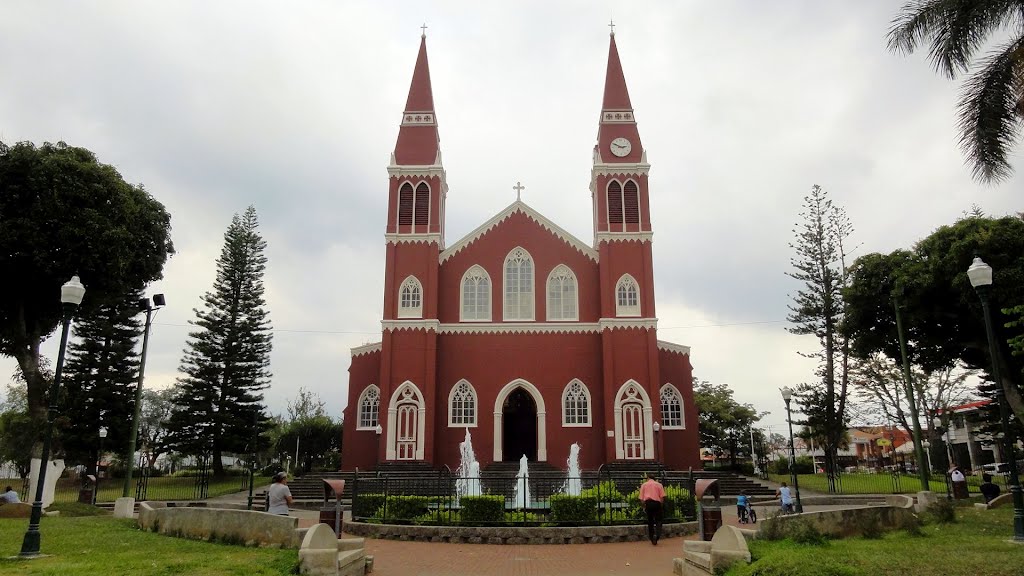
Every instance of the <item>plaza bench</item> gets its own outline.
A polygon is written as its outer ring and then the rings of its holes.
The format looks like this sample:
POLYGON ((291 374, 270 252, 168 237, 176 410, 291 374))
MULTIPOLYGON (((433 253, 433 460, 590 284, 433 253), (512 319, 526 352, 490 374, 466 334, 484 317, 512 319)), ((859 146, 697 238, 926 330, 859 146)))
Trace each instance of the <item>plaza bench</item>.
POLYGON ((364 538, 348 538, 338 539, 330 525, 321 523, 313 526, 306 532, 298 553, 300 569, 300 574, 315 576, 360 576, 372 572, 373 558, 365 554, 364 538))
POLYGON ((683 558, 674 558, 673 573, 680 576, 702 576, 721 573, 737 562, 751 562, 751 556, 743 532, 736 527, 726 525, 718 529, 710 541, 690 540, 684 541, 683 550, 683 558))

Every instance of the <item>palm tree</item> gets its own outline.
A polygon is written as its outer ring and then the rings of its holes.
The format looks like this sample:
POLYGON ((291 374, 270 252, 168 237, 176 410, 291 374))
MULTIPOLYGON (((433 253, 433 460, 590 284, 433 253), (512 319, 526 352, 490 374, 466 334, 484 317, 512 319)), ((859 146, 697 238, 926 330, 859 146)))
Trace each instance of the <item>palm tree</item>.
POLYGON ((990 184, 1007 178, 1013 171, 1008 159, 1009 149, 1017 142, 1024 119, 1024 0, 917 0, 906 3, 893 21, 888 36, 888 46, 891 51, 910 53, 926 42, 930 43, 929 58, 939 72, 952 79, 969 72, 978 52, 993 35, 1006 33, 1009 39, 982 58, 966 80, 958 107, 960 142, 976 179, 990 184))

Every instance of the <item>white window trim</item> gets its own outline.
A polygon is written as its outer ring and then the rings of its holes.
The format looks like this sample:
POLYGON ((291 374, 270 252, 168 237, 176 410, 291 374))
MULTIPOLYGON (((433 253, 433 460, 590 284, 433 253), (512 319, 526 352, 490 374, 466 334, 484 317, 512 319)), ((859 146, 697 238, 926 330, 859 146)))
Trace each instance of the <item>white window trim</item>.
POLYGON ((360 394, 357 401, 356 428, 357 431, 366 430, 371 431, 375 431, 376 425, 380 425, 380 410, 382 401, 380 388, 374 384, 371 384, 364 389, 360 394), (361 426, 363 409, 363 401, 371 389, 377 390, 378 405, 377 403, 377 423, 373 426, 367 427, 361 426))
POLYGON ((616 306, 616 317, 640 317, 642 305, 641 298, 641 290, 639 282, 628 273, 622 275, 616 284, 614 295, 616 306), (631 281, 636 288, 637 302, 636 307, 620 305, 618 296, 620 287, 625 283, 631 281))
POLYGON ((502 289, 501 294, 502 298, 503 316, 503 321, 534 321, 536 317, 536 285, 537 270, 536 263, 531 254, 524 248, 517 246, 509 252, 504 261, 502 268, 502 289), (529 317, 522 317, 510 318, 507 305, 507 296, 508 292, 507 279, 507 266, 514 253, 521 250, 525 254, 531 265, 531 273, 530 292, 531 300, 530 313, 529 317))
POLYGON ((637 402, 641 404, 643 417, 644 459, 650 460, 654 458, 653 441, 653 410, 649 396, 642 386, 631 378, 625 382, 616 393, 613 413, 614 417, 614 431, 616 447, 616 458, 621 460, 626 458, 624 439, 624 434, 622 418, 623 407, 626 402, 627 391, 632 387, 638 394, 629 402, 637 402))
POLYGON ((579 317, 579 283, 575 274, 571 268, 564 264, 558 264, 549 274, 545 286, 546 308, 546 316, 548 321, 578 321, 579 317), (574 285, 574 296, 575 300, 574 305, 575 314, 571 317, 552 317, 551 311, 552 307, 550 292, 550 284, 556 275, 561 275, 563 271, 568 273, 574 285))
POLYGON ((682 430, 686 429, 685 402, 684 398, 680 391, 672 383, 666 383, 659 391, 659 409, 662 429, 670 430, 675 429, 682 430), (661 411, 661 395, 667 390, 671 390, 679 400, 680 406, 680 417, 681 425, 670 425, 666 424, 665 415, 663 411, 661 411))
POLYGON ((490 322, 492 317, 493 302, 492 298, 494 284, 488 272, 480 265, 477 264, 470 267, 463 275, 460 285, 460 299, 459 304, 460 322, 490 322), (467 279, 471 274, 478 270, 487 279, 488 285, 488 301, 486 309, 487 313, 486 318, 472 319, 466 319, 464 314, 465 310, 464 307, 465 285, 467 279))
POLYGON ((517 388, 522 388, 532 396, 537 406, 537 461, 547 461, 546 415, 546 409, 543 397, 539 390, 531 383, 520 378, 506 384, 497 395, 494 406, 493 430, 493 461, 498 462, 503 461, 503 407, 505 399, 517 388))
POLYGON ((606 225, 608 230, 611 230, 610 212, 609 191, 612 183, 616 183, 620 186, 619 197, 619 201, 623 222, 618 224, 625 226, 624 184, 625 183, 616 178, 612 178, 607 181, 604 193, 605 197, 606 211, 606 225))
POLYGON ((563 390, 561 398, 561 412, 562 426, 565 428, 581 428, 593 426, 593 404, 591 394, 588 387, 578 378, 570 381, 563 390), (566 419, 566 400, 570 389, 574 383, 579 383, 583 390, 587 406, 587 421, 584 423, 568 423, 566 419))
POLYGON ((433 196, 431 184, 426 180, 421 180, 413 187, 413 219, 412 230, 416 233, 416 201, 418 190, 420 185, 426 185, 428 201, 427 206, 427 223, 424 225, 419 225, 427 227, 424 232, 428 232, 431 222, 432 202, 433 196))
POLYGON ((422 313, 424 297, 424 293, 421 282, 414 276, 410 275, 401 283, 398 292, 397 318, 422 318, 422 313), (402 306, 402 292, 408 287, 414 287, 419 291, 419 306, 406 308, 402 306))
POLYGON ((386 460, 397 460, 397 430, 396 425, 399 404, 415 404, 417 408, 417 433, 415 453, 415 460, 423 460, 424 456, 425 426, 425 403, 421 392, 415 384, 407 380, 397 387, 390 399, 388 409, 388 416, 386 428, 386 460), (403 392, 408 389, 412 392, 410 401, 403 401, 403 392))
POLYGON ((410 227, 415 227, 415 185, 409 180, 404 180, 399 183, 397 190, 397 204, 395 226, 396 233, 400 229, 401 213, 401 200, 402 190, 405 185, 409 185, 412 190, 411 198, 412 200, 411 222, 410 227))
POLYGON ((467 379, 460 379, 452 388, 449 393, 448 400, 448 426, 454 428, 477 428, 479 420, 479 397, 473 385, 467 379), (472 423, 454 423, 453 418, 453 402, 456 390, 463 382, 467 385, 473 398, 473 406, 472 423))

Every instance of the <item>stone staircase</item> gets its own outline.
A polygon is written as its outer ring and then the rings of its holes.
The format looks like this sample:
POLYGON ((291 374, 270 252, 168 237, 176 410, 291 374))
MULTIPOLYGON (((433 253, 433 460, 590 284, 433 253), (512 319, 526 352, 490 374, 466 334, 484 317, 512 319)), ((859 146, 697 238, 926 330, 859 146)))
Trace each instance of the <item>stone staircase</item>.
MULTIPOLYGON (((324 486, 323 479, 338 479, 345 480, 345 485, 342 497, 343 502, 351 502, 353 472, 314 472, 306 475, 288 480, 288 485, 294 499, 292 507, 310 509, 322 507, 324 500, 324 486)), ((260 490, 254 495, 253 508, 261 511, 265 510, 266 496, 266 490, 260 490)))

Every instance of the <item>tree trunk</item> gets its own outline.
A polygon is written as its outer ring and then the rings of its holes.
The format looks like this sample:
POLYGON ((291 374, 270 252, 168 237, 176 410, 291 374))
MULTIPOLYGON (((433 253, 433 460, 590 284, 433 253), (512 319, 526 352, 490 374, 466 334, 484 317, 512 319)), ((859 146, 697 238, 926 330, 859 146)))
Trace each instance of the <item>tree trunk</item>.
MULTIPOLYGON (((28 346, 17 346, 14 351, 14 355, 18 363, 27 386, 27 392, 28 414, 35 429, 40 430, 44 429, 47 418, 47 388, 49 383, 40 369, 40 362, 39 341, 35 338, 28 346)), ((33 458, 41 458, 42 448, 42 440, 37 440, 32 444, 31 453, 33 458)))

